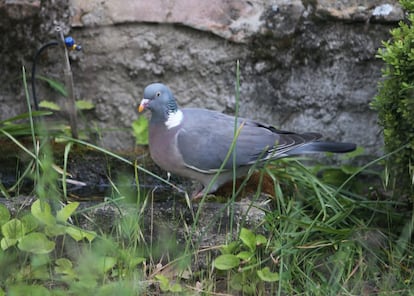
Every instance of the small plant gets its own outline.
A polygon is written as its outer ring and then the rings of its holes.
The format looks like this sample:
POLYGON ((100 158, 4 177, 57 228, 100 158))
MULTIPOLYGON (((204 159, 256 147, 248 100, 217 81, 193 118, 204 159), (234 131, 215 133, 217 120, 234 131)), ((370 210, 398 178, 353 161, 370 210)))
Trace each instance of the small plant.
MULTIPOLYGON (((45 81, 50 87, 61 95, 66 98, 68 97, 68 94, 66 90, 65 85, 58 81, 54 79, 52 79, 42 76, 35 77, 39 80, 45 81)), ((54 111, 62 111, 63 108, 56 103, 51 101, 45 100, 41 100, 39 103, 39 107, 40 107, 54 111)), ((76 100, 75 102, 76 108, 77 110, 82 111, 91 110, 95 108, 95 105, 89 101, 85 100, 76 100)))
POLYGON ((147 145, 148 143, 148 121, 144 116, 140 116, 138 119, 133 122, 132 127, 134 136, 136 140, 136 144, 139 145, 147 145))
POLYGON ((408 13, 407 21, 401 21, 398 28, 391 30, 392 40, 383 42, 384 48, 378 50, 378 55, 385 63, 383 70, 383 74, 384 80, 379 83, 379 92, 372 103, 372 107, 378 111, 380 125, 383 127, 383 131, 386 151, 391 152, 404 147, 402 150, 390 157, 388 164, 394 187, 398 192, 412 195, 414 191, 414 90, 414 55, 413 51, 414 29, 414 9, 412 1, 401 1, 401 3, 408 13))
POLYGON ((248 295, 252 295, 265 294, 264 287, 264 283, 269 282, 276 282, 280 279, 277 271, 270 271, 276 267, 275 264, 267 264, 271 267, 265 265, 269 262, 272 263, 271 259, 271 254, 266 254, 266 247, 268 240, 261 234, 255 234, 246 228, 242 228, 239 236, 239 240, 224 246, 221 249, 222 254, 215 259, 213 264, 216 269, 231 272, 228 276, 230 280, 229 283, 231 290, 238 291, 248 295))
POLYGON ((91 241, 96 237, 95 233, 90 231, 86 231, 72 225, 68 224, 68 220, 80 203, 75 202, 68 204, 57 212, 56 216, 53 215, 49 204, 36 199, 31 208, 31 213, 23 215, 20 219, 16 218, 10 219, 10 214, 5 206, 0 204, 0 209, 2 238, 0 242, 1 248, 4 251, 16 245, 19 250, 36 254, 47 254, 54 251, 55 243, 48 238, 67 234, 77 241, 84 239, 91 241))

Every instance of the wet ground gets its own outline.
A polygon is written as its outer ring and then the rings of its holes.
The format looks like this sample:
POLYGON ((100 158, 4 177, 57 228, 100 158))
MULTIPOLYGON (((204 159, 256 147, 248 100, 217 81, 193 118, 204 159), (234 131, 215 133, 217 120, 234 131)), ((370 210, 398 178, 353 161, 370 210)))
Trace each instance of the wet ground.
MULTIPOLYGON (((120 220, 136 219, 144 226, 143 235, 147 241, 159 241, 160 246, 165 245, 165 238, 171 239, 178 250, 185 243, 193 224, 193 240, 203 246, 216 246, 224 243, 228 236, 231 228, 235 235, 241 226, 257 226, 264 220, 264 212, 261 208, 268 208, 267 198, 263 197, 254 204, 249 198, 229 204, 227 197, 231 192, 231 186, 225 187, 218 193, 220 200, 213 198, 202 204, 192 201, 190 207, 186 202, 184 192, 173 188, 154 177, 138 170, 138 184, 136 181, 135 170, 133 166, 102 152, 82 147, 72 147, 68 157, 67 168, 69 183, 67 183, 69 200, 81 201, 74 221, 84 229, 94 230, 100 233, 114 233, 120 220)), ((36 200, 33 183, 30 173, 20 181, 18 181, 30 164, 31 160, 27 153, 8 142, 1 142, 0 147, 0 179, 3 187, 9 189, 19 182, 19 186, 10 193, 11 198, 0 197, 0 202, 6 205, 14 216, 21 211, 29 210, 32 203, 36 200)), ((150 159, 146 147, 118 154, 127 159, 166 179, 166 173, 159 169, 150 159)), ((52 143, 55 164, 61 169, 63 168, 64 145, 52 143)), ((194 185, 191 181, 175 176, 171 176, 170 182, 190 193, 194 185)), ((258 177, 254 175, 252 184, 244 195, 256 190, 255 183, 258 177)), ((31 147, 28 140, 27 147, 31 147)))
MULTIPOLYGON (((89 201, 102 200, 113 195, 115 189, 134 195, 139 191, 144 195, 150 191, 154 191, 155 201, 167 201, 179 196, 184 199, 184 191, 191 195, 197 186, 190 180, 174 175, 168 176, 166 172, 153 163, 145 146, 136 147, 133 151, 118 152, 117 154, 126 160, 135 163, 139 166, 164 179, 168 180, 178 188, 174 188, 155 177, 140 170, 135 170, 134 166, 112 156, 85 146, 74 145, 70 150, 67 162, 67 190, 69 198, 78 201, 89 201)), ((32 171, 30 167, 32 159, 28 154, 10 141, 0 140, 0 182, 6 188, 12 188, 17 183, 16 189, 10 194, 31 194, 33 190, 33 180, 30 172, 25 174, 26 170, 32 171)), ((64 172, 64 152, 66 143, 59 143, 51 142, 50 146, 52 151, 57 172, 64 172)), ((260 179, 260 174, 254 174, 244 188, 241 198, 255 193, 260 179)), ((225 199, 232 195, 232 181, 217 190, 216 195, 225 199)), ((274 192, 273 181, 269 178, 265 177, 263 181, 261 191, 270 195, 274 192)), ((32 147, 31 139, 18 140, 27 147, 32 147)), ((241 184, 242 180, 238 180, 236 188, 241 184)))
MULTIPOLYGON (((136 179, 135 167, 103 152, 77 145, 71 147, 67 162, 67 190, 69 198, 83 201, 98 200, 110 196, 115 187, 122 190, 128 188, 131 192, 139 190, 143 193, 156 188, 159 196, 165 195, 160 199, 169 199, 174 193, 170 186, 150 175, 138 170, 138 183, 136 179), (161 194, 164 190, 166 194, 161 194)), ((29 154, 10 141, 0 140, 0 182, 6 188, 11 188, 18 183, 17 188, 9 194, 29 194, 33 192, 32 166, 33 167, 32 159, 29 154)), ((167 174, 158 168, 151 160, 146 147, 140 147, 132 151, 116 154, 134 163, 163 178, 167 178, 167 174)), ((52 151, 57 173, 63 172, 65 143, 59 143, 51 142, 50 146, 52 151)), ((170 182, 177 183, 186 190, 191 183, 178 177, 172 176, 170 182)), ((31 139, 18 140, 27 147, 32 147, 31 139)))

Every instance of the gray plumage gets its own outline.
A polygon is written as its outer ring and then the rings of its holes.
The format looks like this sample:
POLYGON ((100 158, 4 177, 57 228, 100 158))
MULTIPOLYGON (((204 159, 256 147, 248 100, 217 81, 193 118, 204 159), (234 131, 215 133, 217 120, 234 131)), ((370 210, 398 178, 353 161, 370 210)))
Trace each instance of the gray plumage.
MULTIPOLYGON (((196 197, 202 195, 224 161, 233 141, 235 134, 235 117, 206 109, 190 108, 179 109, 170 89, 161 83, 154 83, 146 87, 144 91, 144 97, 139 107, 140 112, 148 108, 152 113, 149 128, 149 145, 151 157, 164 170, 186 177, 197 180, 204 186, 204 190, 196 194, 196 197)), ((276 159, 295 155, 319 152, 327 152, 342 153, 355 150, 356 145, 352 143, 341 143, 318 141, 322 136, 317 133, 306 133, 300 134, 275 129, 274 127, 244 118, 237 118, 238 127, 241 126, 233 152, 236 156, 234 162, 232 154, 228 159, 215 183, 211 185, 207 193, 214 192, 220 186, 233 178, 233 163, 235 163, 238 176, 246 175, 250 167, 256 162, 276 159)))

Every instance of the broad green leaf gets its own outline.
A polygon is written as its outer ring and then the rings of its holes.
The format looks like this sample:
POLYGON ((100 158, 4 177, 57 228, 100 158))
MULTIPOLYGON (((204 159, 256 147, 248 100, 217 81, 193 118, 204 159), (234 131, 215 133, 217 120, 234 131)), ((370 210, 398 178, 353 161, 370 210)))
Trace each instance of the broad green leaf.
POLYGON ((47 236, 52 237, 53 237, 66 234, 66 230, 67 226, 58 224, 55 224, 51 225, 46 225, 45 229, 44 227, 44 232, 47 236))
POLYGON ((129 265, 130 268, 134 268, 138 265, 146 260, 146 258, 142 257, 136 257, 128 261, 129 265))
POLYGON ((55 243, 47 238, 45 234, 38 232, 32 232, 25 236, 20 240, 18 244, 18 248, 23 251, 29 252, 37 254, 45 254, 49 253, 54 250, 55 246, 55 243))
POLYGON ((95 263, 96 268, 97 266, 98 271, 102 273, 103 274, 107 272, 113 268, 116 265, 117 261, 115 257, 105 256, 104 257, 100 257, 96 258, 95 263))
POLYGON ((62 95, 62 96, 67 97, 67 92, 65 88, 65 85, 63 84, 58 81, 51 79, 48 78, 43 76, 36 76, 37 79, 42 80, 48 83, 50 87, 54 89, 62 95))
POLYGON ((355 150, 351 152, 346 153, 341 156, 341 159, 345 159, 344 160, 356 158, 356 157, 364 154, 365 150, 362 146, 357 146, 356 150, 355 150))
POLYGON ((79 228, 72 226, 68 226, 66 227, 65 228, 65 232, 73 238, 74 240, 79 241, 85 238, 90 242, 91 241, 96 237, 96 233, 92 231, 83 230, 79 228))
POLYGON ((269 268, 270 267, 266 267, 261 270, 259 270, 257 271, 257 275, 258 275, 260 279, 266 282, 275 282, 279 280, 279 274, 276 272, 271 272, 269 268))
POLYGON ((230 254, 234 253, 236 249, 239 245, 239 243, 235 241, 230 243, 226 245, 223 245, 221 248, 222 255, 223 254, 230 254))
POLYGON ((250 258, 255 254, 249 251, 242 251, 236 255, 239 258, 244 261, 246 261, 250 260, 250 258))
POLYGON ((143 116, 139 116, 138 119, 133 122, 132 126, 134 135, 136 140, 136 144, 141 145, 147 145, 148 143, 148 120, 143 116))
POLYGON ((42 286, 34 284, 30 285, 27 285, 23 283, 19 282, 17 285, 8 287, 8 291, 7 295, 12 296, 30 295, 31 296, 47 296, 51 295, 50 291, 46 288, 42 286))
POLYGON ((164 292, 171 292, 175 293, 182 292, 183 290, 180 284, 176 283, 171 283, 169 279, 165 276, 161 274, 157 274, 155 277, 158 281, 160 285, 160 289, 164 292))
POLYGON ((233 268, 238 267, 240 263, 240 259, 236 256, 231 254, 225 254, 217 257, 214 261, 214 267, 220 270, 229 270, 233 268))
POLYGON ((20 220, 16 219, 12 219, 4 224, 1 228, 3 236, 6 238, 11 239, 19 239, 25 235, 25 230, 24 225, 20 220))
POLYGON ((158 274, 154 277, 159 281, 160 287, 160 289, 164 292, 168 292, 169 288, 169 279, 165 276, 161 274, 158 274))
POLYGON ((34 279, 42 280, 46 280, 50 279, 50 271, 48 266, 45 265, 34 268, 31 268, 30 273, 31 271, 31 277, 34 279))
POLYGON ((175 293, 182 292, 183 290, 180 284, 176 283, 172 284, 169 287, 169 291, 173 293, 175 293))
POLYGON ((57 213, 56 217, 58 222, 66 222, 69 218, 75 211, 79 205, 79 202, 73 202, 66 205, 60 210, 57 213))
POLYGON ((240 238, 246 247, 247 246, 250 250, 250 251, 254 252, 256 248, 256 238, 255 234, 251 231, 245 228, 242 228, 240 232, 240 238))
POLYGON ((63 269, 65 270, 70 269, 74 268, 73 267, 72 261, 68 260, 70 259, 64 258, 58 258, 60 259, 56 259, 55 262, 56 266, 58 266, 63 269))
POLYGON ((39 107, 40 107, 55 111, 60 111, 61 109, 61 107, 57 104, 53 102, 44 100, 43 100, 39 103, 39 107))
POLYGON ((32 204, 31 211, 32 215, 38 219, 38 220, 44 224, 49 225, 54 225, 56 221, 54 216, 52 215, 50 205, 46 202, 42 201, 38 199, 32 204))
POLYGON ((30 262, 30 266, 34 268, 36 268, 42 266, 49 266, 49 264, 51 261, 51 259, 49 255, 47 254, 33 254, 31 257, 30 262))
POLYGON ((30 213, 28 213, 21 218, 21 220, 25 228, 26 233, 30 233, 31 232, 37 228, 39 224, 38 220, 30 213))
POLYGON ((71 261, 69 259, 65 258, 60 258, 55 261, 56 266, 55 267, 55 272, 59 274, 69 275, 71 276, 75 275, 75 274, 73 270, 73 265, 71 261))
POLYGON ((259 234, 257 235, 256 236, 256 245, 258 246, 263 245, 267 243, 267 238, 264 236, 260 234, 259 234))
POLYGON ((359 171, 360 169, 360 167, 355 166, 351 165, 347 165, 345 164, 340 167, 343 172, 349 175, 353 174, 359 171))
POLYGON ((1 249, 4 251, 5 250, 10 247, 15 245, 16 244, 18 240, 16 239, 12 239, 4 237, 3 237, 0 242, 1 249))
POLYGON ((8 221, 9 221, 10 217, 10 213, 8 209, 5 205, 1 204, 0 205, 0 226, 4 224, 8 221))
POLYGON ((95 108, 95 105, 91 102, 84 100, 78 100, 75 102, 77 110, 90 110, 95 108))

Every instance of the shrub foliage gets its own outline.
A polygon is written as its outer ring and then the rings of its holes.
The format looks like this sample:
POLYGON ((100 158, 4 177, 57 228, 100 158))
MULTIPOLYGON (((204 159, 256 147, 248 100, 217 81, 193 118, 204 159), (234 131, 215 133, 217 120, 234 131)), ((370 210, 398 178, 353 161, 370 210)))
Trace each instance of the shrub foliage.
POLYGON ((378 110, 379 122, 383 129, 386 152, 391 152, 405 146, 405 148, 391 156, 388 164, 390 169, 392 180, 396 182, 396 190, 410 194, 413 194, 414 168, 414 25, 414 6, 411 1, 400 1, 407 12, 407 16, 406 20, 400 22, 398 28, 391 30, 392 39, 383 43, 383 48, 379 49, 378 55, 385 63, 383 70, 383 79, 379 84, 379 89, 378 94, 372 103, 373 108, 378 110))

